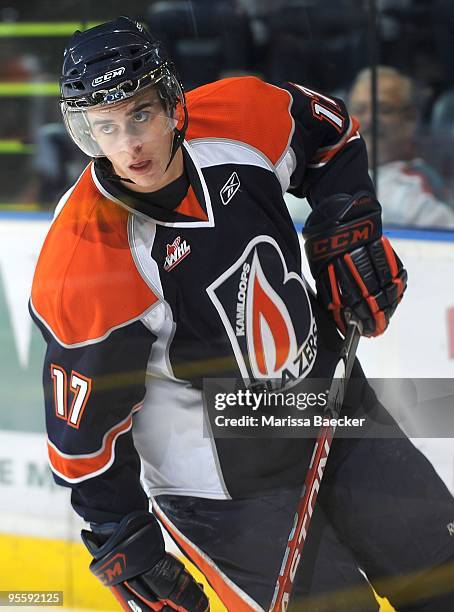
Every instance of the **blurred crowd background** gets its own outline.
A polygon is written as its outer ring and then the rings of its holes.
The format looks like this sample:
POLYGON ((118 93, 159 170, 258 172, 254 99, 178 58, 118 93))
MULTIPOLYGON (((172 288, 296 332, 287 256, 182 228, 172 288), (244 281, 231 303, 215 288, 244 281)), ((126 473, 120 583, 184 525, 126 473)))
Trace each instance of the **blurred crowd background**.
MULTIPOLYGON (((66 135, 60 117, 58 102, 58 78, 65 44, 72 32, 125 13, 147 24, 153 33, 164 41, 174 59, 187 90, 213 80, 233 75, 252 74, 276 84, 289 80, 344 99, 361 124, 361 131, 367 142, 371 174, 377 187, 387 225, 449 230, 454 230, 454 35, 454 2, 450 0, 158 0, 150 3, 142 0, 90 2, 86 0, 39 0, 1 0, 0 13, 0 209, 52 209, 87 162, 66 135)), ((288 196, 287 201, 295 220, 303 222, 308 210, 307 204, 288 196)))

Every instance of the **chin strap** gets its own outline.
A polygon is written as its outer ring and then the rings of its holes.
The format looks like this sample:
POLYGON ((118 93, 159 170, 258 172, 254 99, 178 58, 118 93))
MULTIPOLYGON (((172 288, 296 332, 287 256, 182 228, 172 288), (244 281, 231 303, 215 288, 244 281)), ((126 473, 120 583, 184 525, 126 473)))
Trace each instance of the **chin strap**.
POLYGON ((185 104, 183 105, 184 119, 183 126, 179 129, 175 128, 173 136, 171 152, 170 153, 170 157, 167 165, 165 171, 167 171, 179 147, 181 146, 184 139, 186 130, 188 125, 188 114, 187 109, 185 104))

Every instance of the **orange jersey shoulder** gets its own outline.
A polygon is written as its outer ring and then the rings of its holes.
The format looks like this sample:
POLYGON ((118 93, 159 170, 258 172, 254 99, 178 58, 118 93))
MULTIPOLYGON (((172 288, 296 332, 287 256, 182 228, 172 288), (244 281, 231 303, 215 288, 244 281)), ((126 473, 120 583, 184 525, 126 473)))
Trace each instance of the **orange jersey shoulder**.
POLYGON ((143 279, 136 267, 131 251, 128 238, 128 211, 101 195, 93 181, 89 164, 50 229, 39 257, 33 282, 31 301, 35 313, 61 344, 72 345, 95 341, 104 337, 112 330, 136 319, 157 301, 157 297, 143 279))
POLYGON ((201 138, 223 138, 242 142, 257 149, 266 155, 273 164, 277 163, 289 144, 293 129, 293 120, 290 113, 291 99, 289 92, 264 82, 255 77, 237 77, 217 81, 188 92, 187 99, 189 122, 186 138, 188 141, 201 138))

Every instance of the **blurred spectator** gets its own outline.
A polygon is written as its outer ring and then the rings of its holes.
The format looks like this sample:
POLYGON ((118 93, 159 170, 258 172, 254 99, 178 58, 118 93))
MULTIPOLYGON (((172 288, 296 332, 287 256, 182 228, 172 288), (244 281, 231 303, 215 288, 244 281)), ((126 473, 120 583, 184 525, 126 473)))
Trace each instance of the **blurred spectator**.
MULTIPOLYGON (((379 66, 377 70, 377 118, 378 122, 377 139, 377 163, 378 195, 383 207, 383 220, 385 224, 391 224, 454 229, 454 211, 444 203, 443 184, 436 171, 416 155, 415 137, 418 120, 418 107, 421 97, 413 81, 394 68, 379 66)), ((358 118, 361 126, 360 130, 371 155, 372 148, 371 70, 365 69, 359 73, 354 82, 349 95, 349 112, 358 118)))
POLYGON ((150 6, 147 15, 148 26, 155 36, 165 44, 170 56, 174 58, 184 79, 185 88, 190 89, 219 78, 224 71, 242 72, 250 68, 252 52, 252 38, 248 16, 236 0, 220 0, 216 2, 209 0, 169 0, 158 2, 150 6))

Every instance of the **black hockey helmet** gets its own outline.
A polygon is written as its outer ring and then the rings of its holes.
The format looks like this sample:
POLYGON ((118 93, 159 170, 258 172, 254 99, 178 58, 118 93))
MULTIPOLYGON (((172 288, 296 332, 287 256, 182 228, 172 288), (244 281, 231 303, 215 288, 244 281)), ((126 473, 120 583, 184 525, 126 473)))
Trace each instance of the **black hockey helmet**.
POLYGON ((128 17, 123 16, 82 32, 77 30, 71 38, 65 51, 60 85, 61 93, 61 108, 65 124, 71 137, 82 151, 92 157, 105 157, 92 134, 86 113, 88 109, 100 105, 105 106, 115 104, 133 96, 146 87, 155 86, 158 91, 169 118, 173 120, 172 127, 174 134, 169 165, 184 138, 188 120, 183 87, 172 62, 168 57, 162 45, 144 26, 128 17))

